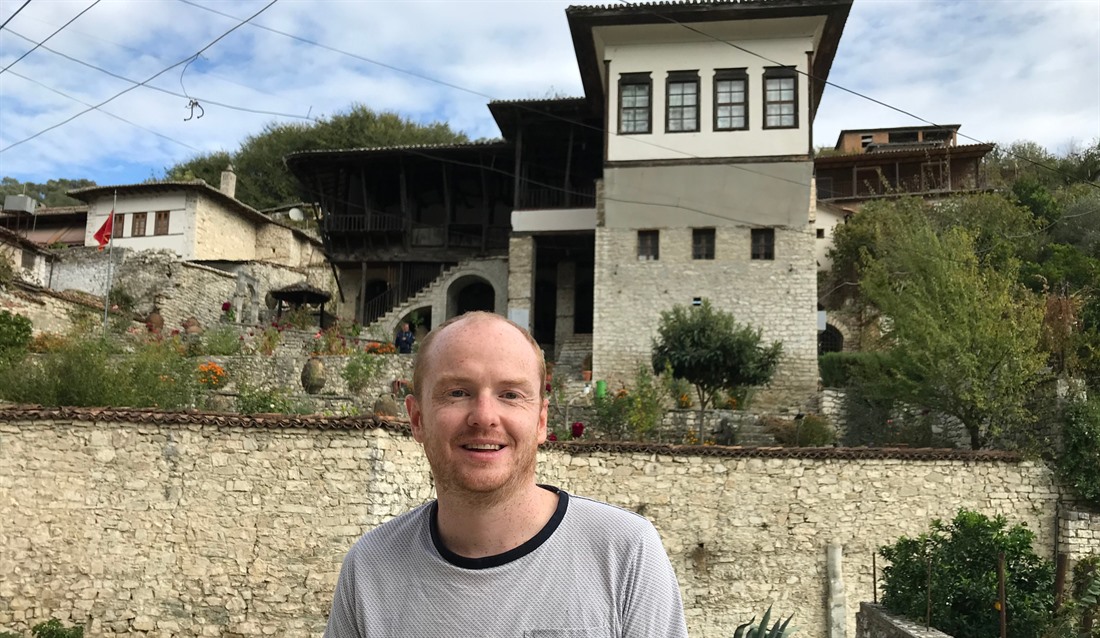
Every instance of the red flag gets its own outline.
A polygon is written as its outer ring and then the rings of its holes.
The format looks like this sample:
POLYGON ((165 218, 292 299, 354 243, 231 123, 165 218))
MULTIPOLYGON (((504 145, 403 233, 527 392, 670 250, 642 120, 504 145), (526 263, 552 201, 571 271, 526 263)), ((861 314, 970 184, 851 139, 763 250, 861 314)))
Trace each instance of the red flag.
POLYGON ((102 250, 110 241, 112 237, 114 211, 112 210, 106 221, 103 225, 93 236, 95 240, 99 243, 99 250, 102 250))

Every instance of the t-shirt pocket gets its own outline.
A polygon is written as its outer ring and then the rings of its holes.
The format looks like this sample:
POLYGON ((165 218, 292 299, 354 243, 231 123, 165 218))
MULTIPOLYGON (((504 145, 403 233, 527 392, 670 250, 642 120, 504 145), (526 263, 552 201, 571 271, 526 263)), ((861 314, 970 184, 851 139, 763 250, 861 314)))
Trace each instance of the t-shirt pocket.
POLYGON ((599 627, 579 628, 543 629, 533 629, 524 632, 524 638, 611 638, 611 630, 606 626, 599 627))

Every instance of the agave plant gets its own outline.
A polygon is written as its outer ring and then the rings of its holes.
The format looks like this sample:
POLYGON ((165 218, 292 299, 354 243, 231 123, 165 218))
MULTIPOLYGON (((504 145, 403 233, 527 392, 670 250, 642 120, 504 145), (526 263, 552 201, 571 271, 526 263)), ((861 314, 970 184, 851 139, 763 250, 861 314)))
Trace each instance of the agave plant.
POLYGON ((769 630, 768 625, 772 612, 772 606, 768 607, 759 625, 754 625, 756 619, 755 615, 749 622, 739 625, 736 629, 733 638, 785 638, 789 635, 794 633, 794 628, 789 626, 793 614, 785 620, 777 619, 769 630))

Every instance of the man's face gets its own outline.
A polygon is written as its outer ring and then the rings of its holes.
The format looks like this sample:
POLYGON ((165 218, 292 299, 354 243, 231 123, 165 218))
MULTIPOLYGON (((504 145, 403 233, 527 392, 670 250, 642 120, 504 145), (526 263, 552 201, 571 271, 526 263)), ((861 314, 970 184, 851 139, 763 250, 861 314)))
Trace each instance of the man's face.
POLYGON ((410 328, 410 326, 407 322, 402 325, 402 329, 404 332, 408 332, 410 328))
POLYGON ((432 342, 424 371, 419 400, 411 394, 406 400, 414 438, 423 445, 440 493, 458 493, 481 498, 502 499, 534 481, 537 446, 546 439, 547 402, 541 398, 537 357, 531 345, 517 329, 501 320, 479 317, 449 325, 432 342))

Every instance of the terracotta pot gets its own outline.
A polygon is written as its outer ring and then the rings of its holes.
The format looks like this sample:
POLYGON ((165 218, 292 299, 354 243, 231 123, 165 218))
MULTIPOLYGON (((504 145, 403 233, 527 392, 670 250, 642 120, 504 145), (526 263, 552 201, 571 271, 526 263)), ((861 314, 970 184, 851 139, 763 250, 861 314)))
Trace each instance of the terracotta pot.
POLYGON ((310 357, 304 365, 301 375, 301 383, 304 390, 309 394, 317 394, 325 386, 325 369, 323 361, 317 357, 310 357))
POLYGON ((590 382, 592 379, 592 371, 590 370, 586 370, 582 371, 582 379, 586 382, 590 382))

